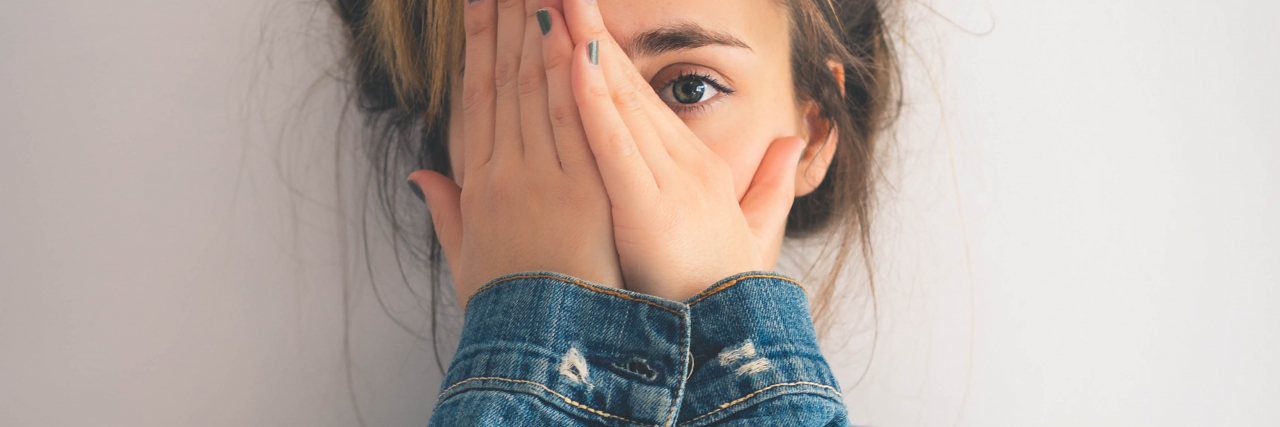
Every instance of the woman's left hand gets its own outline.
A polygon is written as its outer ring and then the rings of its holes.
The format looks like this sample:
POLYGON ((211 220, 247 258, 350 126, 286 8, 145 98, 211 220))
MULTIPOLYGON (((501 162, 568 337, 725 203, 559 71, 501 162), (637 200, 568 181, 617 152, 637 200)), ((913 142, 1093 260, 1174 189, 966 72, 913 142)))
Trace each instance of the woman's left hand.
POLYGON ((573 54, 573 89, 587 136, 612 206, 614 236, 627 289, 679 301, 694 295, 723 278, 746 271, 774 270, 788 213, 794 198, 796 168, 806 142, 798 137, 781 138, 772 142, 742 200, 736 197, 731 169, 723 159, 707 147, 654 92, 606 29, 594 0, 564 0, 565 18, 576 48, 573 54), (592 63, 591 40, 598 42, 598 63, 592 63))

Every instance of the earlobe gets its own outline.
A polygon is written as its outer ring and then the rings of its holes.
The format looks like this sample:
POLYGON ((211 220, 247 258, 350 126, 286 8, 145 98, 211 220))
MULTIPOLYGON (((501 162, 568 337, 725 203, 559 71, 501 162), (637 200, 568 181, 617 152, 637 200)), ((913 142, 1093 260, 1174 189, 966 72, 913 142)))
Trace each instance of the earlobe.
MULTIPOLYGON (((830 119, 822 116, 820 109, 811 102, 806 109, 803 120, 808 144, 804 150, 797 169, 797 174, 795 182, 796 197, 807 195, 815 190, 822 182, 826 175, 835 153, 839 140, 838 133, 839 129, 833 126, 830 119)), ((827 64, 840 87, 842 98, 845 93, 844 83, 845 79, 844 67, 840 62, 828 59, 827 64)))
POLYGON ((838 129, 830 126, 830 121, 820 115, 815 105, 809 109, 804 119, 808 143, 802 154, 796 171, 795 188, 796 197, 807 195, 816 189, 822 182, 834 156, 838 139, 838 129))

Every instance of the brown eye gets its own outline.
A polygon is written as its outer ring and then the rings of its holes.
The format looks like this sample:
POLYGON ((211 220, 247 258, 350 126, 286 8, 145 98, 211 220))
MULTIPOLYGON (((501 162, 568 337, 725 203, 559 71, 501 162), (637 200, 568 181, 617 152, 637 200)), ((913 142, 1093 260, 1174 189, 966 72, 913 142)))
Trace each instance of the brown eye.
POLYGON ((714 96, 719 92, 716 88, 709 84, 700 76, 693 75, 681 77, 669 84, 660 94, 660 98, 664 101, 669 103, 690 104, 696 104, 707 100, 714 96))

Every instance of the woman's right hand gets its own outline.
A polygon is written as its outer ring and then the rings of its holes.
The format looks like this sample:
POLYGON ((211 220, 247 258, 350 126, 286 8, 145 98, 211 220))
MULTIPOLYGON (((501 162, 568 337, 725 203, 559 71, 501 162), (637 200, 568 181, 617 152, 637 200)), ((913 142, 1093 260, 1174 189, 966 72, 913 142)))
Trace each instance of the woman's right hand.
POLYGON ((481 0, 465 3, 466 56, 462 95, 463 129, 450 130, 464 133, 463 186, 434 171, 418 170, 408 178, 422 190, 454 278, 458 300, 463 307, 477 288, 502 275, 546 269, 606 286, 621 288, 623 281, 614 240, 609 200, 582 126, 571 85, 572 43, 560 13, 536 13, 540 0, 481 0), (550 21, 550 30, 543 36, 538 18, 550 21))

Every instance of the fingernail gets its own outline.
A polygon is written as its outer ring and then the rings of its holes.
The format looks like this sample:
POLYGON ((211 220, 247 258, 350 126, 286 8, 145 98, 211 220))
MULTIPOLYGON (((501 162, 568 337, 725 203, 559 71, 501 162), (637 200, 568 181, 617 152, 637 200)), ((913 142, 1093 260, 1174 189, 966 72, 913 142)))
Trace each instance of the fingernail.
POLYGON ((542 33, 544 35, 548 34, 551 29, 551 21, 548 10, 541 9, 536 12, 536 16, 542 33))
POLYGON ((415 196, 425 203, 425 196, 423 192, 419 186, 412 180, 407 180, 408 184, 415 196))
POLYGON ((598 48, 598 41, 593 39, 588 44, 588 53, 590 61, 594 65, 599 65, 598 48))

